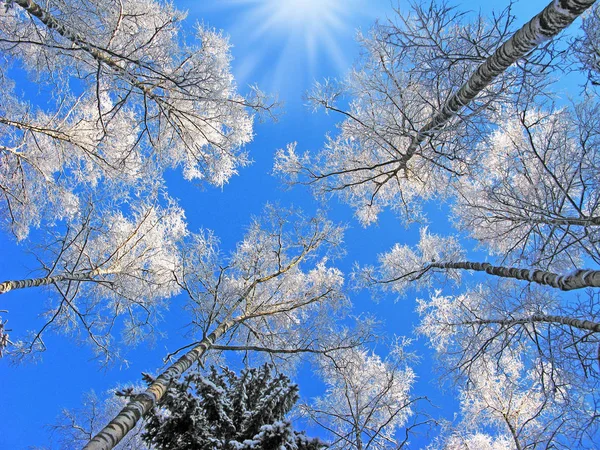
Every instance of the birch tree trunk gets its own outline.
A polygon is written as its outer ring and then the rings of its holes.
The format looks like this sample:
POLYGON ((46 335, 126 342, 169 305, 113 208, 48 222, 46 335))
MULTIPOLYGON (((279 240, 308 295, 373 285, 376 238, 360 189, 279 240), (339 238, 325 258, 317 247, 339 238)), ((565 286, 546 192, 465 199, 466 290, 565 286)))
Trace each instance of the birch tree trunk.
POLYGON ((307 247, 284 267, 278 267, 277 271, 254 280, 237 299, 233 304, 230 310, 213 332, 205 336, 199 344, 194 347, 173 364, 164 372, 143 392, 130 401, 112 421, 87 443, 83 450, 108 450, 117 445, 145 414, 149 412, 152 407, 157 404, 167 391, 171 380, 179 377, 190 368, 192 364, 200 359, 208 349, 212 348, 216 341, 234 326, 254 316, 245 313, 236 317, 232 317, 236 309, 243 301, 247 299, 259 284, 267 282, 290 271, 300 263, 318 244, 314 243, 307 247))
POLYGON ((93 277, 102 274, 108 274, 113 272, 100 269, 96 269, 91 271, 72 274, 63 274, 54 276, 16 280, 10 280, 0 283, 0 295, 15 289, 22 289, 49 285, 64 281, 93 281, 93 277))
POLYGON ((450 262, 446 263, 434 263, 427 266, 429 268, 469 270, 484 272, 494 276, 528 281, 543 285, 547 285, 565 291, 580 289, 588 287, 600 287, 600 271, 590 270, 577 270, 573 275, 559 275, 555 273, 541 270, 533 270, 499 266, 494 266, 488 263, 470 262, 450 262))
POLYGON ((418 131, 404 155, 399 160, 401 168, 406 168, 407 163, 426 139, 434 135, 436 131, 440 129, 465 106, 469 103, 498 76, 504 72, 508 67, 523 57, 542 43, 549 40, 571 24, 577 17, 594 4, 596 0, 553 0, 544 10, 533 18, 497 49, 476 71, 459 90, 448 99, 442 109, 433 116, 428 123, 418 131))
POLYGON ((36 17, 45 25, 50 29, 56 30, 59 34, 87 51, 91 51, 91 46, 80 36, 72 32, 53 17, 50 13, 45 10, 33 0, 13 0, 14 3, 20 6, 24 9, 31 15, 36 17))
POLYGON ((14 0, 15 3, 23 8, 31 15, 39 19, 47 28, 55 31, 69 41, 89 54, 97 61, 105 64, 126 78, 132 85, 141 90, 144 94, 157 101, 159 100, 154 94, 135 77, 130 74, 113 59, 107 51, 89 42, 83 37, 67 28, 51 14, 45 10, 33 0, 14 0))
POLYGON ((527 318, 515 319, 482 319, 467 322, 468 325, 492 324, 496 324, 508 327, 519 325, 534 323, 540 323, 561 324, 580 329, 595 332, 600 332, 600 323, 587 320, 583 320, 562 316, 536 314, 527 318))
POLYGON ((98 61, 106 64, 120 72, 124 71, 108 54, 105 50, 90 43, 83 37, 66 27, 50 13, 42 8, 41 6, 32 0, 12 0, 18 5, 27 11, 31 15, 37 18, 48 28, 55 31, 75 45, 88 53, 98 61))
MULTIPOLYGON (((569 217, 565 217, 553 219, 537 218, 524 218, 516 217, 509 220, 516 222, 539 224, 551 225, 568 227, 570 226, 593 227, 600 226, 600 217, 585 217, 579 218, 569 217)), ((500 217, 492 216, 491 218, 498 220, 505 220, 505 217, 500 217)))
POLYGON ((150 411, 153 406, 157 404, 166 392, 172 379, 176 379, 184 373, 210 349, 217 340, 241 320, 237 318, 224 321, 210 334, 203 339, 200 343, 184 355, 164 372, 142 393, 138 395, 127 404, 116 417, 95 436, 89 442, 83 450, 106 450, 111 449, 121 441, 128 432, 132 430, 140 418, 150 411))
POLYGON ((505 422, 507 426, 508 427, 512 437, 515 444, 516 450, 523 450, 523 448, 520 442, 519 437, 514 425, 511 422, 507 414, 503 413, 502 415, 505 422))

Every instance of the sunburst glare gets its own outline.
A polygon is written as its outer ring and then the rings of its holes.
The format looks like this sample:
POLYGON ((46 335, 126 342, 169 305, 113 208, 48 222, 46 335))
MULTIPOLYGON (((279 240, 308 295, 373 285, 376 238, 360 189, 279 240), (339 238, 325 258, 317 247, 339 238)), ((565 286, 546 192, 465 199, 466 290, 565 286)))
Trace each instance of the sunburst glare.
POLYGON ((344 9, 340 0, 289 0, 285 1, 275 0, 247 0, 245 1, 255 3, 257 7, 261 9, 261 15, 270 16, 270 21, 276 26, 288 27, 290 26, 298 26, 310 29, 331 25, 340 26, 341 24, 340 16, 344 15, 344 9))
POLYGON ((233 14, 230 31, 234 43, 238 48, 246 50, 238 61, 236 77, 241 82, 254 80, 260 67, 261 77, 261 84, 270 89, 280 90, 290 86, 300 76, 313 78, 318 77, 321 67, 326 66, 341 75, 348 69, 350 61, 344 46, 353 44, 357 16, 364 18, 364 11, 369 9, 366 0, 226 0, 220 4, 220 8, 228 8, 233 14))

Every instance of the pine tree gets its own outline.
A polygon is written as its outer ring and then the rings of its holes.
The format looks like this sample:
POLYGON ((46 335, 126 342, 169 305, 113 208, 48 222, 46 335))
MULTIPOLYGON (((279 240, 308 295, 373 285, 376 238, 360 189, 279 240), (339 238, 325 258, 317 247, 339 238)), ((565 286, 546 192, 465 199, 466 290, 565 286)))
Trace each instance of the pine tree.
POLYGON ((259 368, 244 369, 239 376, 225 367, 220 373, 213 365, 207 375, 197 372, 190 373, 181 381, 174 381, 164 398, 149 414, 143 439, 155 449, 190 449, 215 449, 246 450, 259 448, 265 450, 316 450, 326 447, 320 440, 306 437, 304 433, 293 430, 291 422, 285 418, 298 399, 298 386, 283 374, 273 374, 271 365, 266 364, 259 368))

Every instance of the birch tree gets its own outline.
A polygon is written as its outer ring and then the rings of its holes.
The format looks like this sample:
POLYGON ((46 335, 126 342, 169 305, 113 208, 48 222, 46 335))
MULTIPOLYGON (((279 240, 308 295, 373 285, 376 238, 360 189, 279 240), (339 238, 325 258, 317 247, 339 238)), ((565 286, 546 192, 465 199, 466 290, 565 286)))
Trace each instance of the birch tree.
POLYGON ((391 349, 388 357, 384 359, 362 348, 355 348, 333 352, 322 359, 319 368, 319 373, 328 386, 325 395, 301 406, 301 411, 327 432, 329 436, 329 449, 374 449, 401 448, 408 441, 408 431, 404 440, 400 436, 400 429, 406 426, 410 417, 414 415, 413 404, 417 401, 409 396, 416 376, 407 363, 404 346, 408 343, 398 342, 397 346, 391 349))
POLYGON ((448 427, 447 434, 427 448, 431 449, 464 450, 474 448, 483 450, 502 449, 521 450, 529 448, 571 448, 576 442, 569 433, 575 417, 566 415, 563 411, 548 403, 547 394, 539 382, 534 370, 528 369, 518 357, 503 357, 499 363, 495 359, 481 358, 468 385, 460 391, 460 408, 462 420, 453 427, 448 427))
POLYGON ((262 100, 262 94, 244 97, 238 93, 230 71, 229 45, 226 37, 214 30, 197 25, 195 39, 190 45, 179 24, 186 16, 168 3, 145 0, 129 0, 49 1, 42 5, 30 0, 10 0, 0 19, 0 50, 8 66, 17 65, 26 69, 35 83, 53 93, 49 102, 37 111, 13 93, 8 72, 2 69, 2 85, 7 88, 8 101, 0 108, 1 157, 6 161, 6 172, 1 182, 4 200, 2 207, 20 229, 18 237, 24 236, 29 225, 37 225, 37 215, 27 223, 19 223, 26 214, 20 210, 43 210, 42 205, 59 209, 61 197, 34 195, 38 188, 51 193, 61 176, 67 173, 69 180, 63 188, 73 195, 73 185, 83 180, 95 183, 99 179, 121 183, 125 181, 138 182, 148 176, 148 168, 182 167, 185 178, 221 186, 249 161, 243 146, 251 140, 253 115, 250 109, 261 110, 270 108, 262 100))
POLYGON ((482 18, 465 25, 461 16, 444 7, 433 4, 428 8, 413 7, 410 14, 399 18, 397 24, 376 27, 370 36, 362 40, 366 56, 340 88, 327 83, 318 86, 310 97, 328 111, 339 113, 344 117, 338 136, 329 139, 324 149, 315 157, 298 154, 294 145, 278 152, 275 169, 294 182, 313 184, 320 193, 336 193, 354 208, 359 219, 365 225, 373 222, 382 208, 389 207, 399 212, 404 220, 410 221, 419 217, 419 202, 445 192, 450 179, 468 173, 469 165, 476 160, 475 145, 494 122, 494 112, 501 104, 527 101, 543 89, 544 80, 533 75, 552 63, 552 55, 543 51, 528 55, 543 43, 551 40, 595 2, 591 1, 552 1, 547 7, 511 36, 509 15, 501 15, 487 25, 482 18), (337 103, 343 94, 352 98, 349 107, 345 108, 337 103), (516 63, 528 66, 517 68, 516 63))
POLYGON ((531 266, 569 270, 581 267, 584 259, 599 263, 598 249, 600 218, 600 193, 597 174, 600 162, 598 148, 600 127, 597 100, 590 98, 568 110, 564 109, 548 113, 531 108, 521 111, 508 109, 504 122, 481 144, 487 149, 482 154, 480 167, 472 175, 456 184, 459 193, 453 210, 459 227, 488 247, 493 254, 508 262, 519 262, 531 266))
MULTIPOLYGON (((524 426, 538 420, 544 435, 559 442, 564 437, 563 447, 570 442, 580 442, 593 449, 597 427, 597 394, 598 375, 597 356, 599 324, 598 319, 598 293, 589 292, 583 299, 566 303, 550 291, 532 287, 524 289, 508 282, 491 286, 481 286, 464 294, 453 296, 434 294, 429 301, 418 300, 418 310, 423 319, 417 331, 427 337, 440 359, 442 369, 454 379, 464 392, 472 390, 470 395, 483 396, 490 394, 484 386, 479 386, 477 381, 486 367, 504 371, 510 366, 506 361, 516 361, 525 375, 526 384, 518 388, 522 395, 539 395, 537 410, 533 416, 525 416, 524 426)), ((519 427, 507 424, 513 438, 519 427)), ((514 444, 518 448, 532 447, 538 444, 514 444)), ((498 394, 497 399, 512 399, 510 395, 498 394)))
POLYGON ((589 269, 578 269, 569 273, 558 273, 539 269, 497 265, 484 261, 468 261, 457 237, 443 237, 430 233, 425 226, 420 233, 421 237, 419 242, 414 248, 407 245, 396 244, 389 252, 379 255, 379 266, 375 267, 370 266, 358 267, 354 274, 358 285, 370 287, 375 291, 379 288, 383 290, 390 290, 402 296, 409 289, 418 290, 426 288, 434 288, 438 289, 448 281, 458 284, 462 280, 461 272, 484 273, 490 276, 489 282, 496 278, 519 280, 529 283, 547 286, 564 291, 600 287, 600 271, 589 269))
POLYGON ((564 275, 541 270, 496 266, 492 264, 466 261, 464 253, 456 238, 435 236, 422 228, 420 241, 416 248, 398 244, 389 252, 380 256, 380 267, 364 267, 356 273, 361 283, 404 295, 408 289, 437 289, 429 301, 418 300, 418 310, 422 317, 417 332, 427 337, 438 357, 444 380, 450 379, 469 403, 476 402, 480 407, 499 414, 485 424, 480 420, 488 413, 472 410, 464 412, 465 422, 449 431, 433 448, 492 448, 499 447, 523 449, 544 445, 569 448, 569 443, 578 442, 585 448, 594 448, 597 444, 594 437, 597 429, 598 338, 600 330, 598 294, 591 290, 580 293, 578 299, 560 297, 559 291, 597 287, 598 270, 581 270, 564 275), (462 294, 442 295, 440 290, 449 280, 459 285, 462 271, 484 272, 485 283, 462 294), (497 404, 507 399, 536 406, 520 418, 509 419, 510 408, 520 415, 524 410, 517 404, 497 404), (520 368, 511 374, 496 373, 510 366, 509 361, 517 361, 520 368), (485 433, 488 426, 503 431, 493 437, 485 433), (495 363, 496 371, 482 380, 481 375, 492 369, 495 363), (489 391, 494 386, 499 387, 502 379, 502 392, 489 391), (490 395, 496 399, 496 404, 491 404, 490 395), (491 385, 483 380, 496 380, 491 385), (538 394, 537 400, 527 399, 538 394))
MULTIPOLYGON (((337 349, 359 345, 369 337, 366 333, 345 333, 336 328, 334 319, 337 315, 346 311, 349 303, 342 290, 343 279, 342 272, 327 265, 326 252, 335 250, 341 241, 341 229, 320 217, 308 219, 271 207, 266 210, 261 220, 254 220, 245 237, 231 256, 222 262, 216 246, 198 251, 191 245, 183 247, 186 251, 181 270, 177 272, 177 282, 188 295, 195 315, 193 320, 200 340, 180 350, 186 352, 155 379, 145 392, 135 397, 108 425, 89 442, 86 449, 112 448, 164 395, 171 380, 178 378, 196 362, 202 359, 208 350, 224 349, 256 351, 287 356, 305 353, 325 353, 337 349)), ((190 239, 207 241, 196 234, 190 239)))
POLYGON ((131 344, 153 335, 153 327, 158 313, 168 298, 179 291, 174 275, 178 265, 177 241, 187 234, 183 211, 171 202, 164 207, 150 201, 133 204, 129 214, 111 208, 107 211, 98 208, 93 201, 77 220, 67 223, 63 233, 53 232, 46 245, 37 252, 41 277, 0 282, 0 293, 9 295, 14 289, 27 289, 42 286, 51 289, 50 308, 44 312, 45 322, 41 329, 15 342, 10 351, 18 358, 35 351, 45 350, 43 335, 50 330, 79 334, 93 345, 94 350, 107 362, 113 358, 112 341, 112 330, 118 318, 124 318, 124 340, 131 344))

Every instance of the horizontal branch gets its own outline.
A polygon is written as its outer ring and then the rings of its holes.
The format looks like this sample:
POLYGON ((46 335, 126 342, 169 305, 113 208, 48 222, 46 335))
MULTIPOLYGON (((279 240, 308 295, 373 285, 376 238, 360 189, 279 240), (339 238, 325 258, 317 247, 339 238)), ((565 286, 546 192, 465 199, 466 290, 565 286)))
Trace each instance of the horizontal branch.
POLYGON ((291 354, 306 353, 311 353, 322 354, 327 352, 327 350, 317 350, 308 348, 286 349, 278 349, 265 347, 246 345, 248 346, 230 346, 228 345, 224 346, 216 345, 212 347, 214 350, 229 351, 251 351, 271 353, 291 354))
POLYGON ((222 345, 214 345, 212 348, 216 350, 227 351, 251 351, 278 354, 297 354, 302 353, 325 354, 337 350, 348 349, 356 347, 361 344, 358 343, 354 345, 342 345, 331 348, 324 349, 302 348, 288 349, 263 347, 250 345, 238 346, 222 345))

